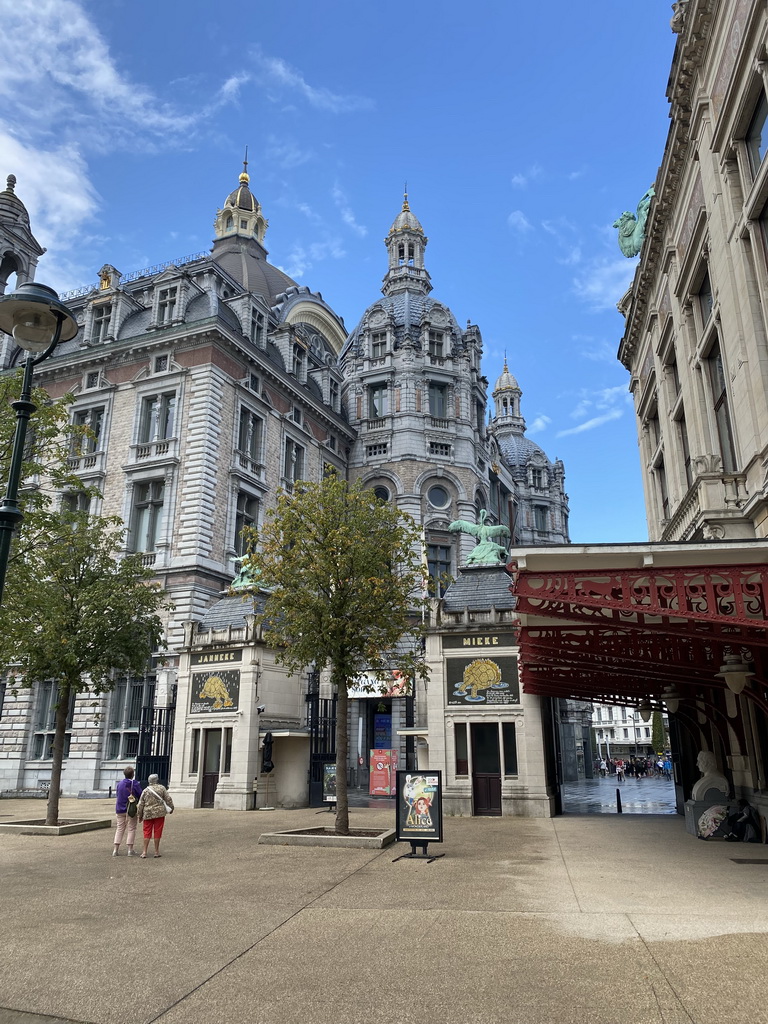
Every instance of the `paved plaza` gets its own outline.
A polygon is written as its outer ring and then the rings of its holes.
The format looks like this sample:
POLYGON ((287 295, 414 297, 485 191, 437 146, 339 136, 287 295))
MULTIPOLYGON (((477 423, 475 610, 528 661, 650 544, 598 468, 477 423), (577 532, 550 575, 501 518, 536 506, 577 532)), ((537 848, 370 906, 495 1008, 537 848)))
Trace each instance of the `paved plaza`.
MULTIPOLYGON (((160 860, 110 856, 112 833, 106 830, 58 838, 0 834, 4 939, 0 952, 0 1023, 5 1024, 151 1024, 359 1024, 363 1022, 485 1024, 721 1024, 723 1018, 768 1023, 764 978, 768 952, 768 851, 765 847, 700 841, 686 834, 678 815, 568 815, 555 819, 447 818, 440 861, 393 861, 403 846, 374 851, 257 845, 259 832, 329 823, 331 816, 310 810, 254 812, 178 810, 168 822, 160 860)), ((62 817, 109 815, 112 802, 63 800, 62 817)), ((0 821, 41 815, 42 801, 2 800, 0 821)), ((391 826, 390 807, 354 808, 353 826, 391 826)))

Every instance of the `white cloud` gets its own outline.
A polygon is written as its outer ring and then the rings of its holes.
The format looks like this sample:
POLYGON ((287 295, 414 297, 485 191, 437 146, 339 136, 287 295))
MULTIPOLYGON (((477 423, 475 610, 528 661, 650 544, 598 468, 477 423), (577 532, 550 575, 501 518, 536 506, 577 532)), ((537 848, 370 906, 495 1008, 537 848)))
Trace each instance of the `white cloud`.
MULTIPOLYGON (((71 143, 49 151, 25 145, 8 132, 0 122, 0 166, 15 174, 18 181, 16 192, 29 211, 33 232, 39 242, 49 250, 41 262, 41 280, 58 290, 72 286, 73 281, 79 281, 86 272, 84 266, 64 255, 72 250, 72 239, 97 212, 99 198, 88 177, 84 160, 79 151, 71 143)), ((87 276, 92 276, 92 268, 87 271, 87 276)), ((0 187, 6 187, 3 179, 0 187)))
POLYGON ((0 97, 8 98, 26 132, 37 127, 59 126, 62 116, 66 118, 64 126, 74 113, 82 130, 84 122, 96 129, 90 143, 106 145, 110 138, 123 136, 138 128, 142 133, 181 134, 189 131, 199 117, 197 113, 185 115, 161 101, 147 88, 131 81, 118 69, 102 36, 81 5, 73 0, 16 0, 12 8, 3 12, 3 31, 0 35, 0 97))
POLYGON ((337 184, 332 191, 333 198, 340 211, 343 222, 352 230, 361 237, 367 236, 367 227, 358 223, 351 208, 348 203, 346 196, 337 184))
POLYGON ((617 343, 605 341, 604 339, 596 339, 590 336, 575 335, 572 340, 580 345, 579 355, 584 358, 594 362, 602 362, 614 365, 617 363, 617 343))
POLYGON ((372 109, 373 100, 361 96, 337 94, 324 87, 316 87, 309 84, 300 72, 281 58, 271 57, 256 49, 253 53, 253 57, 268 82, 274 86, 298 93, 314 108, 332 113, 347 113, 372 109))
POLYGON ((524 172, 518 172, 512 176, 510 180, 513 187, 520 188, 525 188, 532 181, 539 177, 542 173, 542 168, 538 165, 534 164, 524 172))
POLYGON ((342 259, 346 254, 339 240, 334 238, 329 238, 322 242, 314 243, 306 247, 299 243, 295 244, 289 255, 285 265, 277 264, 277 266, 294 279, 299 280, 313 267, 318 263, 330 258, 335 259, 342 259))
POLYGON ((515 210, 507 217, 507 223, 512 230, 520 234, 523 234, 533 230, 533 226, 528 220, 523 212, 519 210, 515 210))
POLYGON ((527 425, 526 433, 530 435, 542 432, 552 421, 549 416, 543 414, 536 417, 531 424, 527 425))
POLYGON ((314 211, 307 203, 299 202, 296 207, 312 224, 321 224, 323 220, 321 216, 314 211))
POLYGON ((84 244, 86 226, 94 217, 100 204, 89 174, 88 156, 123 148, 146 151, 187 144, 191 135, 224 104, 236 100, 249 75, 237 72, 226 79, 209 104, 190 111, 164 101, 145 85, 133 81, 120 69, 84 4, 71 0, 16 0, 4 6, 0 48, 0 166, 4 174, 14 173, 18 180, 17 193, 29 210, 35 235, 49 250, 40 277, 59 289, 92 274, 84 244))
POLYGON ((580 246, 576 245, 569 249, 565 256, 561 257, 556 261, 562 265, 571 266, 579 265, 582 260, 582 251, 580 246))
POLYGON ((626 383, 601 389, 594 391, 582 391, 577 404, 570 414, 570 418, 583 421, 574 427, 559 431, 556 436, 560 437, 583 433, 594 429, 614 420, 621 418, 632 403, 626 383))
POLYGON ((298 167, 311 160, 314 155, 313 150, 303 148, 294 141, 289 139, 279 139, 274 136, 268 136, 265 154, 268 161, 284 169, 288 169, 298 167))
POLYGON ((619 409, 612 409, 600 416, 598 416, 584 422, 573 428, 559 431, 556 436, 561 437, 578 434, 594 429, 608 422, 618 419, 623 415, 623 411, 619 409))
POLYGON ((243 72, 232 76, 224 82, 219 91, 220 97, 225 100, 232 100, 237 99, 241 90, 243 85, 247 84, 251 79, 250 74, 243 72))
POLYGON ((592 263, 584 269, 582 273, 573 280, 574 293, 595 311, 601 311, 614 308, 630 286, 635 270, 635 264, 624 257, 618 257, 610 259, 606 258, 592 263))

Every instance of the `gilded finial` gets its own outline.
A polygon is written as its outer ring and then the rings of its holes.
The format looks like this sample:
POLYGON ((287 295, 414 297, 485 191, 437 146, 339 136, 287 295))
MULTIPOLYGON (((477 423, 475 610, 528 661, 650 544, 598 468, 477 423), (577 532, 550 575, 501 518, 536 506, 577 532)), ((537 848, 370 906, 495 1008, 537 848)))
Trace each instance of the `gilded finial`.
POLYGON ((245 151, 245 155, 243 163, 243 172, 240 174, 239 179, 240 183, 246 185, 249 183, 250 178, 247 172, 248 160, 248 148, 246 145, 245 151))
POLYGON ((404 191, 402 211, 407 213, 410 209, 408 201, 407 180, 404 184, 404 191))

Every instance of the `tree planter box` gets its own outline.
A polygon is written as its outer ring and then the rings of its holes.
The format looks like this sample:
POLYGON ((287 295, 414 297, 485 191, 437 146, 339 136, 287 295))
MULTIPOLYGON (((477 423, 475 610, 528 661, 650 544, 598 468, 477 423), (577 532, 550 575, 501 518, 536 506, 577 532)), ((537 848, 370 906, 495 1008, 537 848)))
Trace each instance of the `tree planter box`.
POLYGON ((44 825, 44 819, 16 820, 10 823, 0 823, 0 833, 10 833, 32 835, 47 835, 56 836, 67 835, 82 832, 113 827, 114 822, 113 818, 90 820, 69 819, 63 824, 52 826, 44 825))
POLYGON ((382 849, 395 841, 395 830, 351 829, 348 836, 336 835, 333 829, 307 828, 301 829, 261 834, 258 841, 261 844, 299 846, 312 846, 369 849, 382 849))

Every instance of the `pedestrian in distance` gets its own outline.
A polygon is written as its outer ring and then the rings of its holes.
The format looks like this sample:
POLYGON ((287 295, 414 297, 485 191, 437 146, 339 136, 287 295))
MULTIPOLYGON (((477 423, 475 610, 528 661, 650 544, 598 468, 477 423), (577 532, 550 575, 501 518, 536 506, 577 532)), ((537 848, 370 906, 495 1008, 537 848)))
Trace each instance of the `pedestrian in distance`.
POLYGON ((113 858, 118 856, 121 843, 125 837, 128 857, 139 855, 133 850, 137 826, 137 815, 138 803, 142 794, 142 787, 134 778, 134 768, 129 766, 123 769, 124 778, 118 784, 116 788, 116 813, 117 823, 112 854, 113 858))
POLYGON ((138 818, 143 824, 143 851, 140 858, 146 859, 150 841, 154 843, 154 858, 160 858, 160 840, 162 836, 166 816, 173 812, 173 802, 166 788, 159 783, 159 777, 156 773, 149 776, 147 786, 142 793, 138 807, 138 818))

